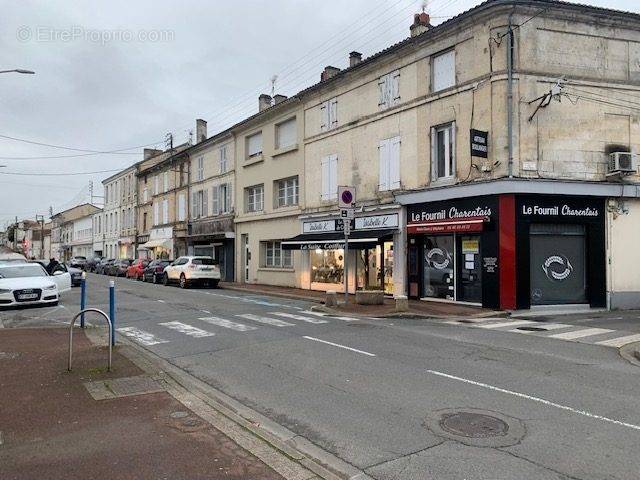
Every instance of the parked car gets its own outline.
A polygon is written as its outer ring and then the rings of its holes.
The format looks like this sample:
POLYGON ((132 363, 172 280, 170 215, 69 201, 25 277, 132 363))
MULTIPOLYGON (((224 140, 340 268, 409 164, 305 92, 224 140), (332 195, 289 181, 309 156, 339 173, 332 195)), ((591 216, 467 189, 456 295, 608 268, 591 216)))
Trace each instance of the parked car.
POLYGON ((82 256, 75 256, 70 259, 69 264, 72 267, 79 268, 84 270, 87 261, 86 257, 82 256))
POLYGON ((108 274, 108 270, 110 266, 115 260, 116 259, 108 259, 104 258, 96 265, 95 272, 95 273, 100 274, 106 275, 108 274))
POLYGON ((191 285, 197 283, 217 287, 220 280, 220 271, 217 262, 210 257, 204 256, 184 256, 178 258, 164 269, 163 284, 167 285, 170 283, 177 282, 181 288, 187 288, 191 285))
POLYGON ((23 255, 18 253, 2 251, 1 253, 0 251, 0 262, 2 263, 15 262, 22 263, 26 262, 26 257, 23 255))
POLYGON ((146 267, 143 271, 142 280, 145 282, 159 283, 163 280, 165 266, 166 267, 172 263, 168 260, 152 260, 146 267))
POLYGON ((102 259, 104 257, 97 256, 95 256, 87 260, 85 266, 85 271, 90 272, 95 272, 98 264, 102 259))
POLYGON ((132 261, 131 259, 116 259, 113 263, 109 265, 107 274, 113 276, 119 277, 120 276, 125 276, 128 268, 131 265, 132 261))
POLYGON ((137 259, 126 269, 126 277, 131 279, 142 280, 143 271, 147 266, 149 264, 149 260, 145 259, 137 259))
MULTIPOLYGON (((64 263, 59 263, 54 271, 60 271, 65 272, 70 274, 71 278, 71 286, 80 286, 83 272, 80 268, 72 267, 64 263)), ((28 263, 36 263, 42 265, 45 270, 49 262, 43 259, 37 259, 33 260, 29 260, 28 263)))
POLYGON ((51 305, 57 305, 59 300, 59 294, 71 289, 71 278, 69 273, 58 270, 50 276, 40 264, 32 263, 7 262, 0 264, 0 307, 51 305))

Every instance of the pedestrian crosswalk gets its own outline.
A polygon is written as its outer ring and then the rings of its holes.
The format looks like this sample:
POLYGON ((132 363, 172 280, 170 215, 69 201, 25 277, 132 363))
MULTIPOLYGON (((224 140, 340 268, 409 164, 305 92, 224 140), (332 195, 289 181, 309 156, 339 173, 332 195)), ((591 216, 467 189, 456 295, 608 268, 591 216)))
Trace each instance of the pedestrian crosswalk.
POLYGON ((151 346, 171 343, 163 337, 170 331, 181 334, 187 337, 202 339, 215 336, 217 332, 230 331, 242 333, 252 332, 258 330, 263 326, 281 328, 294 327, 298 325, 327 325, 333 320, 352 322, 358 319, 351 317, 332 316, 324 313, 311 311, 300 311, 299 313, 273 312, 261 315, 246 313, 232 315, 233 319, 212 315, 207 311, 208 315, 196 318, 189 322, 173 320, 161 322, 151 326, 140 327, 126 326, 115 329, 120 333, 143 346, 151 346), (155 331, 159 326, 165 333, 155 331))
POLYGON ((589 327, 560 323, 550 323, 519 319, 507 320, 503 318, 475 318, 471 319, 462 319, 446 321, 447 324, 460 325, 493 331, 501 331, 560 340, 592 344, 618 348, 628 343, 640 341, 640 334, 604 328, 589 327))

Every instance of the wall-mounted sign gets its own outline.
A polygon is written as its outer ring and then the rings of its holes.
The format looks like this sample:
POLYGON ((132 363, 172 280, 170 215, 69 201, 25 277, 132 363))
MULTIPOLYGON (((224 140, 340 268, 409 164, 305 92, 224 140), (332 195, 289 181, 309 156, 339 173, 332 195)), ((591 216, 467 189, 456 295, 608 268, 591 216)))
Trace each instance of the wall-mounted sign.
POLYGON ((353 219, 344 218, 316 221, 308 221, 303 223, 303 233, 321 233, 339 231, 344 231, 345 221, 349 222, 351 229, 356 230, 389 229, 398 228, 399 224, 399 217, 396 212, 391 214, 379 215, 360 217, 353 219))
POLYGON ((365 217, 359 217, 355 219, 355 229, 359 230, 364 229, 376 229, 393 228, 397 228, 399 224, 398 214, 396 212, 392 214, 371 216, 365 217))
POLYGON ((352 208, 355 206, 356 198, 356 191, 355 187, 349 186, 338 186, 338 207, 342 209, 352 208))
POLYGON ((436 210, 431 210, 426 208, 419 211, 411 211, 408 221, 409 224, 413 224, 431 221, 438 221, 454 219, 461 219, 484 217, 490 217, 492 213, 492 209, 487 206, 477 206, 474 208, 466 209, 462 209, 455 207, 443 208, 436 210))
POLYGON ((336 230, 336 220, 324 220, 322 221, 311 221, 303 223, 303 233, 314 233, 331 232, 336 230))
POLYGON ((300 250, 314 250, 318 249, 323 250, 329 250, 344 249, 344 243, 340 243, 335 241, 333 242, 321 242, 310 244, 300 244, 300 250))
POLYGON ((576 208, 566 204, 550 206, 542 206, 534 204, 523 204, 521 211, 522 215, 529 216, 538 216, 547 217, 551 216, 560 217, 595 217, 599 216, 599 209, 586 206, 588 207, 580 207, 576 208))
POLYGON ((470 131, 470 138, 471 156, 476 157, 487 158, 488 154, 488 132, 472 129, 470 131))
POLYGON ((495 273, 497 269, 497 257, 483 257, 483 266, 486 272, 489 273, 495 273))

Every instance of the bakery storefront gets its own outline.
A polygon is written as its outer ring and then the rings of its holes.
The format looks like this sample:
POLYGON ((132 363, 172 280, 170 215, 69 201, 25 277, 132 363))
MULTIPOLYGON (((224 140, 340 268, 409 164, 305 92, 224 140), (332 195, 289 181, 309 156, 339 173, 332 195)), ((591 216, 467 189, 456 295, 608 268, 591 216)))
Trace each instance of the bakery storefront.
POLYGON ((606 268, 604 198, 595 196, 515 194, 501 194, 460 198, 419 204, 407 205, 407 264, 409 297, 426 300, 460 302, 498 309, 521 309, 549 305, 588 305, 592 307, 606 307, 606 268))
POLYGON ((302 234, 282 242, 283 250, 301 250, 301 287, 313 290, 329 291, 344 291, 345 262, 348 262, 349 291, 362 290, 382 290, 388 294, 393 294, 394 247, 399 231, 399 212, 363 215, 350 220, 351 224, 348 252, 345 256, 344 221, 350 221, 339 218, 313 219, 302 222, 302 234))

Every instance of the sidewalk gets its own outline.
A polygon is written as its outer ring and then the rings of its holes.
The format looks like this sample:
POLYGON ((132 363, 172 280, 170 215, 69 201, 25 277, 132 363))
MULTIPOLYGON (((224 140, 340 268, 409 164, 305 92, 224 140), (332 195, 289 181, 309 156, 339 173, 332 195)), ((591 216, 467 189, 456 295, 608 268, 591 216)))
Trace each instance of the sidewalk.
POLYGON ((67 372, 68 328, 43 328, 39 329, 0 329, 0 476, 1 480, 20 479, 172 479, 283 479, 278 474, 177 401, 121 354, 114 352, 112 373, 105 372, 107 356, 105 349, 92 346, 82 330, 74 332, 74 372, 67 372), (109 383, 106 388, 93 384, 94 395, 108 398, 99 400, 93 399, 84 382, 130 377, 124 381, 109 383), (140 378, 146 381, 146 389, 156 393, 141 393, 135 385, 140 378))
MULTIPOLYGON (((334 310, 343 313, 372 317, 401 316, 411 317, 412 316, 437 318, 441 317, 482 316, 492 315, 499 316, 504 313, 478 307, 444 302, 432 302, 416 300, 409 300, 409 311, 396 314, 395 309, 395 301, 391 298, 385 298, 384 305, 355 305, 355 295, 350 295, 350 302, 347 306, 343 304, 334 310)), ((224 289, 240 291, 247 293, 268 295, 323 304, 326 296, 325 292, 286 287, 257 284, 246 284, 231 282, 223 282, 219 286, 224 289)), ((343 295, 339 294, 339 301, 343 301, 343 295)))

